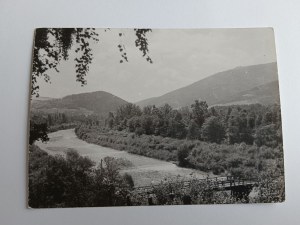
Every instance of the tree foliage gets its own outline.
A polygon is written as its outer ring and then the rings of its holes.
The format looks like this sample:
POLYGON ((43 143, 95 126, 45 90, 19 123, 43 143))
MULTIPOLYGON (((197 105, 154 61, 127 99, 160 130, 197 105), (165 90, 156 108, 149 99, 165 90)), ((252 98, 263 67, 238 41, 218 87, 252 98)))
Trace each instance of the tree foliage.
MULTIPOLYGON (((76 80, 78 82, 83 86, 87 84, 86 77, 88 73, 90 64, 92 63, 93 57, 93 50, 91 47, 91 42, 99 42, 99 35, 96 29, 92 28, 40 28, 36 29, 34 42, 32 72, 32 82, 31 95, 39 97, 39 86, 37 83, 38 78, 43 78, 46 82, 50 82, 50 77, 48 73, 51 68, 59 72, 58 66, 62 60, 68 60, 70 51, 74 49, 75 56, 76 80)), ((135 37, 136 35, 135 45, 149 63, 153 63, 149 55, 147 33, 152 31, 150 29, 134 29, 135 37)), ((125 46, 121 45, 117 45, 118 48, 121 54, 122 60, 120 62, 128 61, 128 57, 125 51, 125 46)), ((121 39, 124 33, 119 33, 121 39)), ((105 29, 104 32, 109 32, 109 29, 105 29)))
POLYGON ((211 116, 203 123, 202 132, 202 137, 204 141, 208 141, 217 143, 221 143, 225 138, 225 129, 223 124, 220 120, 220 119, 215 116, 211 116))
POLYGON ((29 144, 32 145, 35 141, 40 140, 43 142, 45 142, 49 140, 48 135, 48 129, 47 120, 41 117, 35 115, 31 117, 30 122, 29 140, 29 144))
POLYGON ((277 146, 282 142, 280 109, 278 105, 266 106, 257 104, 241 106, 219 106, 208 108, 207 103, 196 100, 191 106, 180 109, 173 109, 170 105, 166 104, 160 107, 152 106, 147 106, 142 109, 138 106, 131 103, 122 106, 117 109, 116 113, 110 113, 106 120, 107 126, 111 129, 116 129, 120 131, 125 130, 130 132, 134 132, 139 135, 145 134, 182 139, 201 140, 209 142, 234 144, 243 142, 250 145, 255 144, 259 146, 264 145, 272 147, 277 146))
POLYGON ((179 146, 177 153, 178 161, 178 165, 182 167, 187 167, 189 164, 188 159, 187 159, 189 155, 190 151, 191 150, 187 144, 183 144, 179 146))
POLYGON ((66 153, 66 157, 60 156, 52 156, 39 149, 36 145, 30 146, 29 161, 29 206, 35 208, 64 207, 85 207, 102 206, 127 205, 127 196, 134 185, 131 175, 122 176, 119 172, 120 168, 117 160, 109 157, 104 158, 103 163, 97 166, 89 158, 80 156, 76 151, 71 150, 66 153))
POLYGON ((192 117, 199 128, 201 128, 204 122, 206 117, 207 117, 208 111, 208 106, 206 102, 205 101, 201 101, 195 100, 195 103, 191 105, 192 113, 192 117))

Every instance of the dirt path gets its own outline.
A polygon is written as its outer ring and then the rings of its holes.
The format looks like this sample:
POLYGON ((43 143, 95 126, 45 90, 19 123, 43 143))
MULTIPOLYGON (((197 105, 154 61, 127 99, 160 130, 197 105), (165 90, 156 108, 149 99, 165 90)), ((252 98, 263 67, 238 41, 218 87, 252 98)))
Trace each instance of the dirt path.
POLYGON ((135 186, 142 186, 149 185, 152 183, 157 183, 166 178, 180 176, 186 179, 194 177, 199 179, 208 177, 207 173, 191 169, 181 168, 172 163, 137 155, 128 153, 124 151, 115 150, 111 148, 104 147, 97 145, 88 143, 77 138, 73 128, 68 130, 62 130, 48 134, 50 139, 47 143, 37 142, 36 143, 40 148, 52 155, 57 154, 63 154, 67 151, 71 149, 76 150, 79 154, 83 156, 87 156, 96 162, 100 162, 103 158, 107 156, 129 160, 133 165, 127 168, 125 168, 121 171, 131 174, 134 180, 135 186))

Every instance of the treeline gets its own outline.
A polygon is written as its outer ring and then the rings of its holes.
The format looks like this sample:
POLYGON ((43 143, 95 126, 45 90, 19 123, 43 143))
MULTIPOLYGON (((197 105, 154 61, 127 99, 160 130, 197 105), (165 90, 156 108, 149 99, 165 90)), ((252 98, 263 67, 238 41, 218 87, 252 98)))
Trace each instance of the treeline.
POLYGON ((110 130, 103 127, 83 125, 75 128, 75 133, 79 138, 88 142, 115 149, 122 150, 135 154, 141 155, 166 161, 172 161, 177 162, 179 166, 184 167, 192 168, 207 172, 212 172, 216 175, 231 175, 244 178, 257 178, 265 171, 272 168, 272 177, 278 177, 283 176, 283 151, 282 146, 273 147, 249 145, 243 143, 230 145, 226 144, 222 144, 210 143, 197 140, 193 140, 179 139, 145 134, 139 135, 125 131, 110 130))
POLYGON ((76 126, 84 124, 89 125, 104 126, 104 117, 101 115, 90 114, 92 115, 77 114, 57 112, 51 112, 47 113, 37 111, 39 112, 31 112, 30 119, 30 127, 29 140, 29 144, 33 144, 35 140, 48 141, 48 132, 54 132, 60 130, 75 128, 76 126))
POLYGON ((208 142, 232 144, 243 142, 250 145, 255 144, 258 146, 266 145, 264 146, 275 147, 282 143, 280 106, 276 105, 268 106, 264 106, 259 104, 235 106, 218 106, 209 108, 206 102, 197 100, 191 106, 178 109, 173 109, 170 105, 166 104, 161 107, 151 106, 147 106, 142 109, 138 106, 130 103, 119 107, 115 113, 109 113, 109 117, 105 120, 105 124, 108 128, 120 131, 125 130, 129 132, 134 132, 138 135, 146 134, 180 139, 199 140, 208 142))
POLYGON ((45 123, 47 126, 49 128, 63 124, 69 124, 73 123, 91 125, 101 125, 101 121, 105 120, 105 116, 101 115, 93 114, 87 114, 89 115, 67 112, 51 112, 33 111, 35 112, 31 112, 31 118, 32 122, 39 123, 45 123))

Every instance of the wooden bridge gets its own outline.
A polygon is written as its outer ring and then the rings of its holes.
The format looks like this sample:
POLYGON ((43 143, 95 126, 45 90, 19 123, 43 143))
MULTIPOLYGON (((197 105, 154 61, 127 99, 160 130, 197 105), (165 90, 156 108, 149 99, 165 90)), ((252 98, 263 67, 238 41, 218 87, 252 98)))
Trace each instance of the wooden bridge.
POLYGON ((166 185, 175 185, 181 183, 183 184, 183 189, 186 189, 190 187, 193 182, 196 182, 200 184, 205 184, 211 189, 219 190, 220 189, 226 190, 230 190, 233 188, 243 186, 251 186, 253 187, 258 182, 254 179, 244 179, 237 177, 229 176, 225 176, 227 177, 218 177, 202 179, 193 179, 175 182, 169 182, 152 185, 146 186, 139 186, 135 188, 136 191, 141 192, 152 192, 155 188, 165 184, 166 185))
MULTIPOLYGON (((252 189, 258 182, 254 179, 243 179, 238 177, 228 176, 225 177, 218 177, 202 179, 194 179, 186 180, 175 182, 170 182, 162 183, 154 185, 146 186, 141 186, 134 188, 134 191, 139 194, 144 196, 148 196, 149 201, 149 196, 154 193, 156 188, 158 188, 165 184, 170 191, 170 195, 174 194, 173 192, 176 186, 181 189, 183 193, 193 185, 201 185, 205 191, 211 191, 215 192, 220 191, 230 191, 230 195, 238 199, 244 198, 244 199, 248 200, 248 196, 252 189)), ((150 198, 150 202, 152 201, 150 198)))

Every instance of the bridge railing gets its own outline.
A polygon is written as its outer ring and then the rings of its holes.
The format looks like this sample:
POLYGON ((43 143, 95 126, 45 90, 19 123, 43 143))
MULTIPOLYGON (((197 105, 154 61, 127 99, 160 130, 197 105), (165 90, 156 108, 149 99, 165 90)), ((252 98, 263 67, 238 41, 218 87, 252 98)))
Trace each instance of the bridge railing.
POLYGON ((238 177, 231 176, 227 176, 225 177, 215 177, 211 178, 197 179, 183 180, 175 182, 170 182, 157 184, 145 186, 140 186, 135 188, 136 191, 150 191, 157 187, 158 187, 163 184, 168 185, 175 185, 181 183, 182 187, 184 188, 188 188, 195 181, 200 183, 207 184, 211 188, 228 188, 236 186, 254 185, 258 182, 254 179, 245 179, 238 177))

